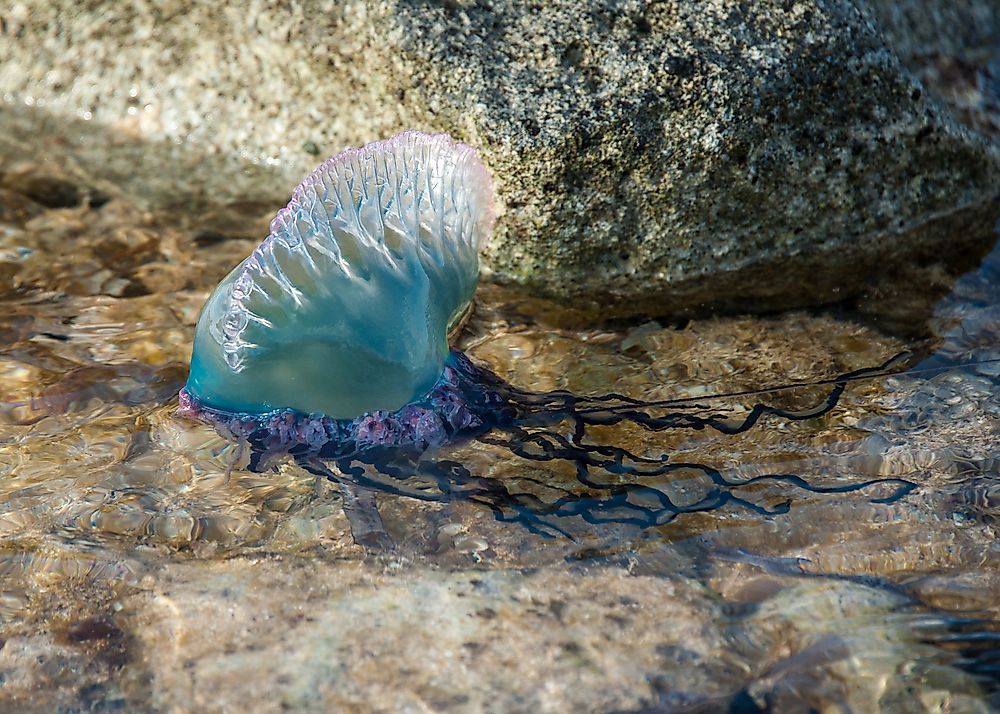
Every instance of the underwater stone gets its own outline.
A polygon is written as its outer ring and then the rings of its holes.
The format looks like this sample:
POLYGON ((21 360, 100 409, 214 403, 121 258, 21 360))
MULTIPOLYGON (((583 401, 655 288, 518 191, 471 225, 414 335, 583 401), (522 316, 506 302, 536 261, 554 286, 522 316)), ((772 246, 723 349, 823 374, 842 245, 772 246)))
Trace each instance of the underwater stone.
POLYGON ((272 221, 270 236, 221 282, 209 299, 198 322, 186 392, 201 408, 230 413, 259 414, 287 408, 344 420, 377 410, 394 411, 427 394, 442 376, 448 354, 447 331, 469 305, 478 279, 478 252, 493 228, 492 181, 472 148, 441 134, 432 136, 412 131, 336 155, 321 165, 296 188, 289 203, 272 221))

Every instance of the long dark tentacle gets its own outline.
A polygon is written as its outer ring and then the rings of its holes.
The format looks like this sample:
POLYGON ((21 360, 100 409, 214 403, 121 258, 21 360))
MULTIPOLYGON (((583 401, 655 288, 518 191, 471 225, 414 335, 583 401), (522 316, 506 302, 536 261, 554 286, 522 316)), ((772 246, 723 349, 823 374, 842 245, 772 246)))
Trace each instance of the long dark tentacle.
MULTIPOLYGON (((713 430, 728 436, 747 432, 766 415, 793 422, 820 417, 835 409, 851 381, 883 376, 911 357, 905 352, 876 367, 858 370, 816 383, 785 385, 791 387, 828 386, 827 394, 810 407, 796 411, 756 402, 738 418, 725 414, 726 408, 707 408, 707 398, 645 401, 614 393, 597 396, 580 396, 564 391, 536 393, 518 389, 461 355, 459 372, 467 401, 477 406, 477 424, 465 432, 452 434, 454 442, 473 439, 531 462, 563 462, 573 465, 576 485, 568 487, 522 473, 508 479, 473 475, 467 466, 454 459, 438 459, 425 447, 338 445, 326 453, 296 455, 297 462, 312 473, 340 483, 356 537, 384 533, 373 504, 375 491, 427 502, 469 501, 490 509, 497 521, 518 523, 536 534, 571 536, 561 519, 577 519, 593 525, 616 524, 645 528, 666 525, 681 515, 727 508, 743 509, 769 518, 789 511, 795 494, 850 494, 888 485, 893 492, 869 499, 874 503, 892 503, 912 492, 917 484, 900 478, 878 478, 831 486, 818 485, 795 473, 770 473, 735 481, 708 464, 671 461, 668 454, 646 455, 590 438, 589 428, 628 422, 655 433, 674 429, 713 430), (679 472, 701 473, 707 482, 694 502, 679 504, 655 483, 679 472), (783 487, 782 500, 767 507, 751 500, 742 491, 767 482, 783 487), (337 473, 328 468, 323 461, 333 461, 337 473)), ((727 395, 735 398, 762 395, 783 387, 727 395)), ((262 466, 267 460, 256 454, 250 466, 262 466)))

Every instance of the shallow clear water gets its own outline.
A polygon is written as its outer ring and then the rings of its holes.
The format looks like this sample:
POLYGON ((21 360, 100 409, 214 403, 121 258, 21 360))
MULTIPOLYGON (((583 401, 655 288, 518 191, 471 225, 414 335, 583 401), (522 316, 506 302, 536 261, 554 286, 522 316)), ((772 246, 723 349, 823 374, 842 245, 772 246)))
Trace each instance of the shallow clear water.
MULTIPOLYGON (((246 471, 247 453, 206 426, 175 415, 198 311, 213 286, 263 236, 272 207, 233 203, 211 215, 147 205, 124 192, 59 209, 4 193, 0 248, 0 709, 26 711, 128 710, 226 711, 298 709, 692 711, 983 711, 1000 706, 1000 462, 996 459, 1000 417, 1000 256, 991 256, 940 299, 892 299, 891 321, 874 298, 863 311, 799 312, 768 317, 711 317, 674 325, 651 322, 582 328, 570 311, 486 284, 458 345, 517 387, 591 394, 613 391, 644 400, 683 400, 669 409, 739 421, 758 403, 798 411, 823 403, 831 394, 830 378, 878 365, 906 352, 882 374, 847 381, 834 409, 816 419, 794 420, 770 414, 739 434, 690 427, 651 431, 627 423, 595 428, 587 438, 690 467, 642 482, 681 507, 702 502, 725 481, 726 499, 645 529, 629 521, 627 508, 595 523, 581 517, 549 519, 566 534, 547 537, 467 500, 433 504, 382 492, 377 505, 396 550, 372 553, 354 544, 337 489, 286 461, 267 474, 246 471)), ((460 462, 473 474, 550 502, 561 494, 600 497, 580 484, 572 462, 523 459, 502 446, 473 441, 436 456, 460 462)), ((629 483, 628 475, 603 474, 606 483, 629 483)))

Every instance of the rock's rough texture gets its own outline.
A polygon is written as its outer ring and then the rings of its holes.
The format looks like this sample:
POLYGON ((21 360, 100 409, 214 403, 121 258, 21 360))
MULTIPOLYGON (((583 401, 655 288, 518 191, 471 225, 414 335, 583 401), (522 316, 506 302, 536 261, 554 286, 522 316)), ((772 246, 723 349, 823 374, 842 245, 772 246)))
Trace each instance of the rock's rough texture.
POLYGON ((401 3, 395 15, 423 102, 449 124, 476 127, 489 151, 508 210, 505 227, 490 252, 493 269, 554 295, 627 311, 673 312, 705 303, 766 307, 834 299, 857 288, 879 267, 930 253, 963 238, 987 240, 1000 207, 995 203, 998 155, 945 118, 887 50, 869 17, 854 2, 754 3, 735 11, 729 3, 608 4, 600 10, 577 3, 547 3, 538 12, 514 2, 494 4, 492 11, 430 9, 420 4, 401 3))
POLYGON ((209 10, 179 2, 171 7, 21 3, 5 15, 0 54, 12 58, 0 67, 0 90, 8 101, 27 103, 58 115, 97 119, 120 133, 154 139, 187 139, 200 151, 234 154, 278 168, 265 176, 277 198, 324 154, 405 128, 447 131, 479 147, 497 178, 501 223, 486 260, 499 276, 604 315, 693 312, 706 305, 749 310, 826 302, 850 296, 887 265, 958 255, 989 243, 999 211, 1000 150, 956 124, 899 62, 874 21, 876 14, 892 25, 895 47, 908 24, 883 8, 852 0, 764 1, 736 8, 722 0, 649 3, 634 1, 520 3, 513 1, 431 3, 414 0, 313 2, 287 9, 277 3, 209 10))
POLYGON ((635 577, 620 569, 552 570, 537 575, 502 570, 420 574, 406 568, 388 576, 362 564, 345 565, 334 572, 308 562, 255 560, 163 569, 153 588, 123 603, 126 625, 147 656, 137 664, 151 690, 132 695, 154 709, 213 711, 359 711, 524 712, 611 711, 634 712, 732 711, 779 701, 778 710, 796 711, 834 699, 855 711, 932 711, 932 707, 909 703, 915 692, 975 708, 976 685, 959 671, 914 660, 905 646, 914 640, 915 617, 893 613, 902 603, 898 596, 845 582, 795 583, 786 591, 724 619, 727 603, 705 586, 684 578, 635 577), (727 624, 703 624, 706 612, 714 613, 727 624))

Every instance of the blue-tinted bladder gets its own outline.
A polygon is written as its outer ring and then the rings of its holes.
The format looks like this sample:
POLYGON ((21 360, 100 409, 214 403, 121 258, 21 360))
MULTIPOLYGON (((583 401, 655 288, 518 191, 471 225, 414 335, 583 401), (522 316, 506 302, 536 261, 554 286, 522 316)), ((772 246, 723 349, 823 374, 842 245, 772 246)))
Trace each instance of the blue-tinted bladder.
POLYGON ((286 408, 349 420, 367 412, 394 412, 427 394, 441 377, 448 354, 447 332, 469 304, 478 281, 478 254, 493 226, 492 180, 472 148, 443 136, 408 132, 386 141, 343 152, 322 164, 295 189, 288 205, 272 221, 270 235, 218 285, 204 308, 197 327, 187 392, 202 405, 222 412, 260 414, 286 408))
POLYGON ((278 213, 264 242, 220 283, 208 301, 197 324, 189 380, 180 395, 181 413, 211 422, 221 433, 250 445, 250 469, 263 470, 278 457, 288 455, 311 472, 339 482, 356 540, 371 545, 388 545, 373 505, 372 489, 429 501, 470 500, 487 506, 501 520, 516 521, 541 534, 566 533, 559 521, 570 516, 594 524, 616 522, 643 528, 664 525, 683 513, 735 506, 769 514, 787 510, 787 502, 768 510, 740 497, 734 489, 767 479, 816 493, 857 491, 885 481, 897 487, 889 498, 898 498, 914 485, 888 478, 829 488, 814 487, 794 474, 773 474, 735 483, 704 464, 672 463, 667 455, 649 457, 588 439, 588 427, 628 421, 650 431, 707 428, 730 434, 750 429, 764 413, 791 420, 815 418, 833 409, 848 382, 889 368, 890 364, 829 380, 829 395, 812 409, 790 411, 759 405, 735 423, 683 401, 645 402, 620 395, 580 396, 565 392, 535 393, 515 388, 448 345, 448 335, 469 308, 477 282, 479 252, 490 237, 494 220, 491 178, 472 148, 445 136, 409 132, 340 154, 325 162, 296 188, 288 205, 278 213), (538 481, 532 493, 516 491, 500 480, 475 475, 459 462, 441 457, 445 445, 476 439, 532 461, 563 461, 574 464, 578 490, 538 481), (714 485, 695 503, 676 505, 666 493, 643 480, 694 468, 702 471, 714 485))

